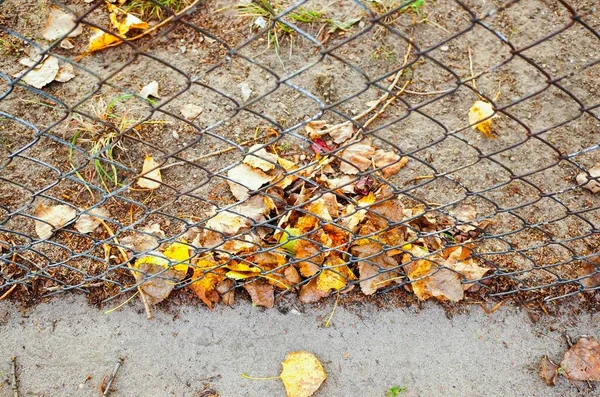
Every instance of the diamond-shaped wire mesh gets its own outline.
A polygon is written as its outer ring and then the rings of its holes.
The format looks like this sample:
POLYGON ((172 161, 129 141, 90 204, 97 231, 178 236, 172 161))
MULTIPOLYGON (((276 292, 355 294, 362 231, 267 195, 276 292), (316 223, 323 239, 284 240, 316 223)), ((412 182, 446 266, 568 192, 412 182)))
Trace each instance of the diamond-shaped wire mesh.
POLYGON ((8 0, 0 3, 0 295, 28 302, 66 291, 81 291, 95 303, 138 293, 148 303, 158 303, 174 291, 184 296, 197 296, 210 306, 217 302, 232 303, 235 292, 246 290, 255 304, 271 307, 282 294, 297 293, 303 302, 314 302, 335 293, 365 294, 386 293, 453 301, 510 295, 526 299, 555 299, 579 293, 590 297, 600 289, 599 231, 600 150, 600 12, 594 0, 462 1, 458 0, 296 1, 168 1, 164 0, 76 1, 8 0), (143 94, 149 83, 159 90, 143 94), (483 113, 470 119, 477 105, 483 113))

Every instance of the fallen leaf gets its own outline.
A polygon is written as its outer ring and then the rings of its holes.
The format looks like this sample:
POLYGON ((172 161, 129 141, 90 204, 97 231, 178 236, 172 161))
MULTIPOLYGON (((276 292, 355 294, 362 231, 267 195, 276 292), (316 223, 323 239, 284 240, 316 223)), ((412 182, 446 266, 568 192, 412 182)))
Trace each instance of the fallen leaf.
POLYGON ((249 191, 255 191, 265 184, 271 181, 276 177, 268 175, 261 170, 250 166, 246 164, 241 164, 227 171, 227 175, 229 179, 227 182, 230 188, 231 192, 237 200, 243 200, 249 197, 249 191))
POLYGON ((146 99, 151 96, 152 97, 160 99, 161 98, 158 92, 158 90, 159 86, 157 81, 152 81, 143 87, 139 93, 139 96, 145 99, 146 99))
POLYGON ((248 228, 251 226, 250 220, 232 212, 226 211, 222 211, 217 213, 206 222, 206 227, 212 230, 225 234, 230 235, 234 235, 238 233, 241 229, 248 228))
POLYGON ((311 353, 305 351, 289 352, 282 363, 282 371, 280 377, 285 387, 286 391, 288 397, 310 397, 317 391, 327 376, 319 360, 311 353))
POLYGON ((472 126, 472 129, 477 129, 489 138, 493 137, 492 126, 492 121, 494 117, 494 112, 493 107, 491 103, 478 100, 473 105, 469 110, 468 116, 469 122, 472 126))
POLYGON ((554 386, 556 379, 558 375, 558 371, 559 367, 555 364, 546 356, 544 356, 541 361, 541 365, 540 376, 548 386, 554 386))
MULTIPOLYGON (((125 37, 130 30, 137 29, 145 30, 149 28, 148 24, 131 14, 125 12, 116 6, 107 2, 107 6, 110 12, 111 12, 109 16, 112 26, 118 31, 121 36, 125 37)), ((113 34, 96 29, 96 33, 90 38, 88 46, 88 52, 98 51, 117 43, 121 43, 122 39, 113 34)))
POLYGON ((122 42, 122 40, 118 37, 113 34, 108 33, 100 29, 94 28, 95 32, 89 39, 88 48, 88 52, 93 52, 101 50, 110 46, 116 43, 122 42))
MULTIPOLYGON (((577 275, 582 279, 578 280, 585 288, 592 289, 600 287, 600 264, 597 268, 593 263, 587 262, 582 262, 577 271, 577 275)), ((598 256, 593 259, 587 259, 598 263, 598 256)))
POLYGON ((274 286, 265 281, 261 280, 255 280, 251 282, 243 285, 243 286, 250 295, 252 300, 253 305, 257 306, 261 306, 269 308, 273 307, 274 303, 274 286))
POLYGON ((274 154, 267 152, 265 148, 260 144, 251 146, 248 151, 251 153, 244 158, 243 163, 255 168, 259 168, 263 171, 267 172, 275 168, 278 163, 278 156, 274 154))
POLYGON ((340 144, 346 141, 352 137, 354 133, 354 129, 353 125, 350 121, 335 125, 329 125, 324 121, 310 121, 305 127, 308 134, 311 139, 322 136, 328 135, 332 138, 334 143, 340 144))
POLYGON ((222 302, 226 305, 230 306, 233 305, 235 298, 235 292, 234 285, 235 285, 234 281, 229 279, 225 279, 219 283, 216 287, 216 291, 221 295, 222 302))
POLYGON ((68 63, 63 63, 61 64, 60 64, 58 72, 54 80, 60 82, 67 82, 74 78, 75 76, 74 69, 72 65, 68 63))
POLYGON ((142 188, 154 190, 161 186, 162 179, 160 170, 159 165, 151 156, 146 156, 142 168, 141 177, 137 180, 137 185, 142 188))
POLYGON ((408 157, 402 157, 392 152, 390 152, 380 149, 375 151, 373 157, 373 161, 376 168, 380 168, 384 178, 388 178, 393 175, 397 174, 408 162, 408 157))
POLYGON ((75 23, 76 17, 72 14, 67 13, 56 7, 51 5, 50 12, 46 25, 42 31, 42 37, 47 40, 52 41, 66 37, 75 37, 81 34, 83 30, 82 26, 75 23))
POLYGON ((75 209, 67 205, 47 206, 41 203, 37 208, 34 215, 40 220, 35 219, 35 229, 36 233, 41 240, 45 240, 51 237, 54 231, 61 228, 75 218, 77 213, 75 209))
POLYGON ((187 273, 190 262, 192 256, 190 253, 190 246, 183 241, 181 242, 175 242, 171 244, 163 251, 163 255, 173 263, 168 263, 168 268, 172 269, 181 273, 185 276, 187 273))
POLYGON ((353 247, 352 252, 360 258, 369 258, 358 262, 358 266, 361 291, 366 295, 372 295, 378 290, 387 286, 400 276, 397 270, 390 270, 399 268, 398 263, 392 258, 384 254, 376 255, 382 252, 381 245, 377 243, 371 243, 353 247))
POLYGON ((600 192, 600 163, 597 163, 586 172, 582 172, 577 175, 576 180, 577 184, 581 185, 583 188, 588 190, 594 194, 600 192))
POLYGON ((187 104, 182 107, 180 111, 183 117, 188 120, 192 120, 196 118, 200 115, 203 110, 203 108, 199 106, 192 104, 187 104))
POLYGON ((241 92, 242 98, 245 101, 247 101, 250 97, 252 93, 253 92, 248 83, 240 83, 239 86, 241 92))
POLYGON ((149 304, 156 304, 166 299, 174 288, 177 282, 183 279, 182 273, 171 269, 165 270, 169 265, 168 260, 157 253, 144 256, 136 260, 134 268, 136 269, 136 278, 143 281, 140 287, 144 293, 149 304))
POLYGON ((57 58, 48 55, 41 63, 37 64, 33 69, 29 70, 30 67, 36 64, 36 62, 27 58, 20 62, 28 66, 28 68, 15 75, 15 77, 22 77, 22 80, 33 87, 40 89, 47 85, 55 79, 59 71, 59 63, 57 58))
POLYGON ((145 252, 154 250, 159 247, 159 238, 163 239, 166 237, 164 232, 161 230, 160 225, 156 223, 152 223, 152 224, 145 226, 138 230, 134 230, 135 234, 126 236, 119 239, 120 244, 135 252, 145 252))
POLYGON ((194 266, 194 273, 192 278, 193 282, 188 287, 211 309, 213 304, 219 302, 219 295, 217 291, 217 285, 225 280, 224 270, 219 267, 219 265, 209 260, 203 259, 198 260, 194 266))
POLYGON ((366 170, 371 166, 371 159, 375 152, 375 148, 365 141, 362 141, 357 143, 352 144, 341 152, 340 156, 341 158, 340 167, 340 171, 346 174, 353 175, 366 170))
POLYGON ((60 47, 66 49, 72 49, 75 47, 69 39, 63 39, 60 44, 60 47))
POLYGON ((108 210, 102 207, 98 207, 90 210, 86 214, 82 214, 76 222, 74 226, 77 231, 84 234, 93 232, 102 222, 103 218, 109 218, 110 214, 108 210))
POLYGON ((345 261, 338 257, 333 257, 329 256, 324 264, 324 268, 317 278, 317 288, 320 290, 329 294, 332 290, 337 291, 345 288, 349 281, 356 280, 356 277, 348 267, 345 261))
POLYGON ((572 347, 566 352, 559 368, 564 370, 565 374, 569 379, 581 381, 600 381, 600 344, 592 337, 588 338, 582 338, 572 347))

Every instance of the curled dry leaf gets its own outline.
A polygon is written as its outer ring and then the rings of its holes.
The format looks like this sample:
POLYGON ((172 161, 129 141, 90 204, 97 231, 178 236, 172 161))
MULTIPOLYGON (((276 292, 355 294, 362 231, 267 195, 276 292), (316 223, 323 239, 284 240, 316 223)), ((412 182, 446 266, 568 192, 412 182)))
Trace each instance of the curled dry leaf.
POLYGON ((156 189, 161 186, 162 180, 159 164, 150 156, 146 156, 142 168, 141 177, 138 179, 137 184, 139 187, 147 189, 156 189))
POLYGON ((15 76, 17 77, 22 77, 22 80, 34 87, 40 89, 42 88, 51 82, 54 81, 59 71, 59 63, 57 58, 48 56, 40 63, 31 70, 28 68, 37 64, 36 62, 28 58, 21 60, 21 63, 29 67, 21 72, 15 76))
POLYGON ((600 381, 600 343, 596 341, 593 337, 588 338, 582 338, 572 347, 566 352, 560 366, 564 370, 565 374, 569 379, 581 381, 600 381))
POLYGON ((217 213, 211 218, 206 222, 206 227, 213 230, 224 234, 231 235, 237 234, 240 230, 245 228, 249 228, 251 224, 250 220, 239 215, 235 213, 227 211, 222 211, 217 213))
POLYGON ((192 280, 194 280, 188 287, 211 309, 213 304, 219 302, 219 295, 217 291, 217 286, 225 280, 225 270, 219 267, 220 266, 211 260, 201 259, 195 264, 194 271, 192 280))
POLYGON ((94 28, 95 32, 89 39, 88 48, 88 52, 93 52, 101 50, 110 46, 116 43, 120 43, 122 40, 113 34, 108 33, 102 30, 94 28))
POLYGON ((546 356, 544 356, 541 361, 541 365, 540 376, 548 386, 554 386, 556 379, 558 375, 558 371, 559 367, 555 364, 546 356))
POLYGON ((185 275, 173 269, 165 270, 169 265, 169 261, 158 253, 153 253, 138 259, 134 266, 136 280, 144 280, 140 286, 145 295, 145 297, 149 304, 156 304, 167 298, 175 286, 177 282, 181 281, 185 275))
POLYGON ((54 231, 61 228, 75 218, 77 213, 75 209, 69 206, 65 205, 47 206, 41 203, 37 208, 34 215, 40 220, 35 219, 35 229, 36 233, 41 240, 45 240, 51 237, 54 231))
POLYGON ((353 136, 354 132, 354 127, 350 121, 335 125, 328 125, 326 121, 320 120, 312 121, 307 124, 305 128, 308 134, 311 139, 317 138, 328 134, 333 140, 333 142, 339 144, 345 142, 353 136))
POLYGON ((327 377, 322 365, 317 358, 313 354, 306 351, 289 352, 282 363, 282 370, 280 377, 284 385, 288 397, 310 397, 316 392, 327 377))
POLYGON ((93 232, 101 223, 104 218, 109 218, 110 214, 108 210, 102 207, 98 207, 90 210, 86 213, 81 215, 74 225, 76 230, 84 234, 93 232))
POLYGON ((577 175, 576 180, 577 184, 588 190, 594 194, 600 192, 600 163, 597 163, 586 172, 582 172, 577 175), (594 178, 593 180, 589 177, 594 178))
MULTIPOLYGON (((125 37, 131 30, 138 29, 144 30, 149 28, 148 24, 131 14, 125 12, 116 6, 109 3, 106 4, 110 12, 110 20, 112 25, 118 32, 121 36, 125 37)), ((122 39, 113 34, 96 29, 96 33, 90 38, 88 46, 88 52, 98 51, 108 47, 114 44, 122 42, 122 39)))
POLYGON ((274 286, 271 284, 263 280, 255 280, 251 282, 243 285, 243 286, 250 295, 252 300, 253 305, 257 306, 261 306, 269 308, 273 307, 274 303, 274 286))
POLYGON ((233 305, 235 298, 235 291, 234 286, 235 284, 233 280, 229 279, 225 279, 218 284, 215 289, 220 294, 223 303, 229 306, 233 305))
POLYGON ((390 152, 380 149, 375 151, 373 157, 373 161, 376 168, 380 168, 384 178, 388 178, 393 175, 397 174, 408 162, 408 157, 402 157, 392 152, 390 152))
POLYGON ((54 6, 50 6, 50 13, 46 25, 42 31, 42 35, 44 39, 52 41, 66 37, 75 37, 81 34, 83 30, 81 25, 75 24, 76 17, 73 15, 65 12, 54 6))
POLYGON ((477 100, 472 106, 469 110, 468 116, 469 122, 472 126, 472 129, 477 129, 489 138, 493 137, 492 126, 492 121, 494 116, 494 112, 493 107, 491 103, 477 100))
POLYGON ((267 152, 263 145, 258 144, 248 148, 251 153, 244 158, 243 163, 255 168, 259 168, 263 171, 267 172, 275 168, 276 164, 278 164, 278 156, 274 154, 267 152))
POLYGON ((340 156, 342 160, 340 166, 340 171, 347 174, 353 175, 366 170, 371 166, 371 159, 375 153, 375 148, 364 140, 363 141, 352 144, 341 152, 340 156))
POLYGON ((68 63, 63 63, 61 64, 60 64, 58 72, 54 80, 60 82, 67 82, 74 78, 75 76, 74 69, 72 65, 68 63))
POLYGON ((143 87, 139 93, 139 96, 145 99, 149 98, 147 97, 152 97, 160 99, 161 98, 158 92, 159 86, 157 81, 152 81, 143 87))
POLYGON ((581 279, 578 281, 585 287, 591 289, 595 288, 600 287, 600 265, 594 265, 594 263, 598 264, 600 258, 596 257, 590 260, 595 263, 586 262, 582 262, 577 270, 577 274, 581 279))
POLYGON ((231 191, 234 196, 237 199, 241 201, 249 197, 249 191, 255 191, 265 184, 273 180, 275 176, 268 175, 261 170, 245 164, 241 164, 227 171, 227 175, 230 180, 227 181, 231 191))

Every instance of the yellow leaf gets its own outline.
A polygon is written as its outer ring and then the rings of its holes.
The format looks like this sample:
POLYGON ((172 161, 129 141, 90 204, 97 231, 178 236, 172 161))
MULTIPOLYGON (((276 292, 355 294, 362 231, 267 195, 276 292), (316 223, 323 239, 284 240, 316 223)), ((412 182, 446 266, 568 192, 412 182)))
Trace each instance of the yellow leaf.
POLYGON ((164 250, 163 254, 170 260, 176 264, 170 268, 186 274, 189 266, 190 254, 190 249, 188 245, 184 242, 175 242, 170 245, 164 250))
POLYGON ((292 352, 287 354, 285 359, 282 363, 283 368, 280 377, 285 387, 286 391, 288 397, 310 397, 317 391, 327 376, 319 360, 311 353, 304 351, 292 352))
POLYGON ((229 278, 235 280, 241 280, 250 278, 258 276, 257 275, 257 273, 253 272, 245 272, 233 271, 229 271, 224 275, 229 278))
POLYGON ((491 103, 481 101, 476 101, 473 105, 469 110, 468 116, 469 120, 469 124, 471 124, 473 129, 477 129, 484 134, 487 138, 493 137, 492 128, 491 128, 494 111, 491 103))
POLYGON ((346 287, 349 280, 355 280, 356 277, 341 258, 335 257, 330 257, 325 263, 325 267, 333 270, 324 269, 317 278, 317 283, 316 287, 321 291, 328 292, 331 290, 340 290, 346 287))
POLYGON ((253 265, 251 265, 244 263, 231 262, 224 267, 226 267, 230 270, 238 272, 245 272, 260 273, 261 269, 253 265))
POLYGON ((103 31, 99 29, 96 29, 96 33, 90 37, 88 45, 88 52, 93 52, 101 50, 111 45, 122 41, 121 39, 114 35, 103 31))
POLYGON ((290 239, 290 237, 298 237, 301 233, 299 229, 287 226, 285 230, 280 236, 279 240, 279 244, 282 244, 281 248, 286 251, 293 255, 295 254, 295 247, 298 240, 294 239, 290 239))
POLYGON ((195 268, 193 278, 195 281, 188 286, 209 308, 212 308, 212 304, 219 301, 219 295, 216 289, 218 284, 226 278, 222 275, 223 269, 213 269, 217 265, 211 261, 201 260, 196 265, 200 267, 195 268))

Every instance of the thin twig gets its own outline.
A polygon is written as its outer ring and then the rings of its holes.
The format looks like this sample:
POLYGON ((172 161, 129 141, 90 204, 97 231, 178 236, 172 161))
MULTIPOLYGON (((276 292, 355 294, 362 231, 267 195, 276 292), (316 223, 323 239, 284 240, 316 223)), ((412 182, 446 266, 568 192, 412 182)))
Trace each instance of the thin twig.
MULTIPOLYGON (((237 147, 228 147, 230 148, 223 149, 213 152, 199 156, 188 161, 181 161, 169 164, 164 166, 160 168, 161 171, 172 167, 186 164, 189 162, 194 163, 201 160, 233 151, 237 149, 237 147)), ((255 138, 239 143, 238 145, 242 146, 254 143, 264 138, 268 138, 271 134, 267 134, 260 137, 255 138)))
POLYGON ((13 291, 17 286, 19 284, 14 284, 12 287, 1 296, 0 297, 0 301, 8 297, 13 291))
POLYGON ((18 383, 17 372, 16 356, 11 357, 13 373, 12 374, 12 385, 11 385, 13 392, 13 397, 19 397, 18 383))
POLYGON ((103 392, 103 396, 107 396, 109 395, 111 386, 117 374, 117 373, 121 366, 125 358, 121 356, 114 369, 112 374, 106 384, 105 388, 103 392))
MULTIPOLYGON (((119 246, 119 242, 111 228, 107 225, 105 221, 99 219, 104 227, 117 245, 117 248, 121 254, 122 258, 124 262, 128 262, 129 258, 127 254, 123 248, 119 246)), ((144 293, 140 285, 138 285, 137 289, 140 295, 140 299, 142 300, 148 319, 152 319, 152 311, 144 293)), ((137 284, 139 282, 139 275, 130 263, 127 263, 127 265, 134 278, 137 284)))

